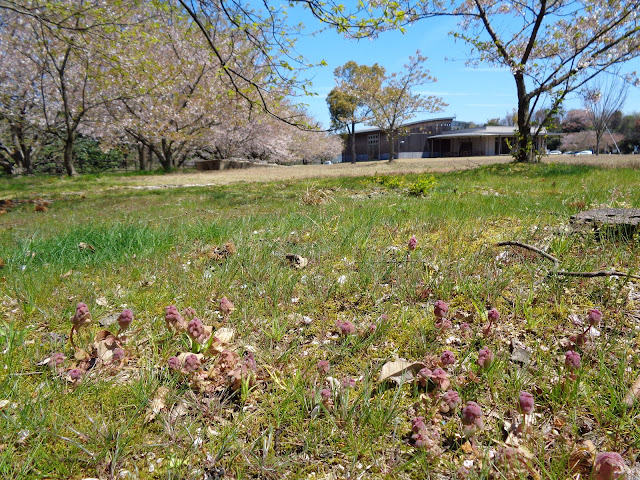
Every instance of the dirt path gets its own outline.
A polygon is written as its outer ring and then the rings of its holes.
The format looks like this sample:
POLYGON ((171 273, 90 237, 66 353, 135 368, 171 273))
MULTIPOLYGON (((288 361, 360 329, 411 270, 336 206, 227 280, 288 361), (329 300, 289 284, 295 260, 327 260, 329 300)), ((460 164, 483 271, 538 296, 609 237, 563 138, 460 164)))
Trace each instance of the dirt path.
MULTIPOLYGON (((355 166, 349 163, 329 165, 304 165, 261 167, 237 170, 178 173, 171 175, 160 175, 136 177, 122 177, 118 183, 133 188, 166 188, 182 186, 203 186, 224 185, 242 182, 261 182, 316 178, 354 176, 367 176, 377 174, 400 174, 430 172, 444 172, 469 169, 485 165, 500 163, 507 163, 513 160, 508 156, 492 156, 488 157, 411 159, 399 159, 392 163, 385 161, 359 162, 355 166)), ((568 156, 561 155, 545 158, 545 162, 598 165, 611 167, 615 166, 640 168, 640 157, 631 155, 621 156, 568 156)))

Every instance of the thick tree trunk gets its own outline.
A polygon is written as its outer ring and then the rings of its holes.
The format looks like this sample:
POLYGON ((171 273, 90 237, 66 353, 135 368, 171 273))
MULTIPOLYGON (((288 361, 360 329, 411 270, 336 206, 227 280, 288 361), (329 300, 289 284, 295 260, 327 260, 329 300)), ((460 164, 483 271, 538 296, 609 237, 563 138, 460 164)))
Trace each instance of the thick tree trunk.
POLYGON ((394 136, 392 132, 388 132, 387 135, 389 146, 389 163, 393 163, 395 154, 394 147, 394 136))
POLYGON ((74 137, 72 133, 65 139, 65 143, 63 153, 63 164, 65 169, 68 176, 73 176, 78 175, 74 167, 73 156, 74 137))
POLYGON ((351 154, 352 156, 351 163, 354 164, 357 162, 356 149, 356 145, 355 140, 356 142, 355 129, 355 122, 352 121, 351 132, 351 154))

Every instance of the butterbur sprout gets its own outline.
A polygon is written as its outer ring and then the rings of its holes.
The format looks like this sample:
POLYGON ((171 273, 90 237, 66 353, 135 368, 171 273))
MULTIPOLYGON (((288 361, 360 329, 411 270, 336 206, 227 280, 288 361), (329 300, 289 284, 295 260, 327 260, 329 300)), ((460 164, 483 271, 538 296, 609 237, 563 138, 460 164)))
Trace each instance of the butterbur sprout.
POLYGON ((226 296, 221 299, 219 303, 220 309, 224 316, 226 317, 230 315, 235 309, 233 302, 231 302, 226 296))
POLYGON ((368 328, 369 333, 372 334, 376 332, 377 328, 377 327, 375 323, 371 323, 368 328))
POLYGON ((464 434, 467 436, 471 436, 484 427, 481 407, 476 402, 468 401, 462 411, 462 419, 464 434))
POLYGON ((454 410, 461 405, 461 400, 457 392, 453 390, 448 390, 442 397, 442 404, 440 410, 444 413, 450 412, 450 411, 454 410))
POLYGON ((64 354, 62 353, 56 352, 58 353, 54 353, 50 356, 49 365, 53 368, 60 366, 64 361, 66 358, 64 354))
POLYGON ((133 320, 133 313, 131 309, 125 309, 120 314, 117 320, 120 328, 120 331, 123 332, 127 330, 133 320))
POLYGON ((470 336, 472 332, 471 325, 470 327, 469 323, 462 323, 460 326, 460 330, 462 335, 466 337, 470 336))
POLYGON ((197 316, 195 309, 191 307, 186 307, 183 312, 183 316, 187 322, 191 320, 195 317, 197 316))
POLYGON ((333 393, 331 389, 327 388, 326 388, 320 391, 320 393, 321 401, 324 407, 328 410, 332 408, 333 406, 333 393))
POLYGON ((412 431, 413 433, 417 433, 421 430, 426 429, 426 425, 424 422, 424 417, 418 416, 420 417, 414 417, 412 420, 412 431))
POLYGON ((91 315, 89 311, 88 306, 84 303, 81 302, 77 304, 75 313, 71 321, 77 331, 81 326, 89 324, 91 321, 91 315))
POLYGON ((69 377, 72 381, 77 382, 81 379, 83 375, 83 371, 81 369, 75 368, 70 370, 69 369, 68 375, 69 373, 69 377))
POLYGON ((581 358, 580 354, 572 350, 570 350, 565 353, 565 366, 568 370, 573 371, 578 370, 581 366, 581 358))
POLYGON ((125 353, 123 349, 121 348, 117 348, 113 350, 112 359, 115 362, 121 361, 125 357, 125 353))
POLYGON ((449 305, 442 300, 437 300, 434 305, 434 315, 439 318, 444 318, 447 314, 449 309, 449 305))
POLYGON ((596 480, 614 480, 623 477, 626 473, 627 468, 623 458, 620 454, 613 452, 604 452, 597 454, 593 469, 593 478, 596 480))
POLYGON ((328 374, 330 367, 330 363, 326 360, 320 360, 318 363, 317 367, 320 374, 324 375, 328 374))
POLYGON ((495 308, 491 308, 487 313, 487 317, 490 322, 495 322, 500 318, 500 314, 498 310, 495 308))
POLYGON ((342 335, 346 335, 353 334, 355 331, 355 327, 352 322, 348 321, 343 321, 337 320, 336 325, 342 335))
POLYGON ((168 365, 171 370, 175 371, 179 371, 181 367, 181 363, 177 356, 173 356, 168 359, 168 365))
POLYGON ((443 390, 449 387, 450 383, 449 376, 442 368, 437 368, 432 371, 430 378, 435 383, 438 388, 443 390))
POLYGON ((492 351, 487 347, 480 349, 478 356, 478 362, 477 362, 479 366, 486 369, 490 367, 494 359, 494 355, 492 351))
POLYGON ((249 351, 250 352, 246 352, 245 357, 244 355, 243 364, 247 366, 249 370, 256 370, 257 366, 257 365, 253 352, 249 351))
POLYGON ((518 465, 518 461, 517 452, 513 447, 507 446, 499 446, 495 458, 495 463, 500 466, 507 469, 514 468, 518 465))
POLYGON ((191 355, 186 356, 184 360, 184 369, 188 372, 193 372, 199 368, 201 364, 200 360, 197 355, 193 354, 189 354, 191 355))
POLYGON ((186 326, 185 321, 183 317, 178 311, 176 307, 172 305, 165 307, 165 321, 167 328, 171 331, 176 332, 185 330, 186 326))
POLYGON ((534 409, 534 400, 533 395, 525 391, 521 391, 519 397, 519 402, 518 407, 520 412, 526 415, 532 413, 534 409))
POLYGON ((446 350, 441 354, 440 360, 443 366, 451 365, 455 364, 456 361, 455 356, 452 351, 446 350))
POLYGON ((590 325, 591 326, 597 326, 600 322, 602 318, 602 313, 600 310, 593 308, 595 309, 590 309, 588 312, 587 318, 590 325))
POLYGON ((196 316, 187 324, 187 334, 196 342, 200 344, 204 343, 208 337, 205 331, 204 325, 202 323, 196 316))
POLYGON ((417 245, 417 240, 414 234, 410 239, 408 243, 408 249, 411 251, 415 250, 415 249, 417 245))
POLYGON ((352 378, 348 377, 343 380, 342 383, 341 382, 343 388, 355 388, 356 384, 356 380, 352 378))

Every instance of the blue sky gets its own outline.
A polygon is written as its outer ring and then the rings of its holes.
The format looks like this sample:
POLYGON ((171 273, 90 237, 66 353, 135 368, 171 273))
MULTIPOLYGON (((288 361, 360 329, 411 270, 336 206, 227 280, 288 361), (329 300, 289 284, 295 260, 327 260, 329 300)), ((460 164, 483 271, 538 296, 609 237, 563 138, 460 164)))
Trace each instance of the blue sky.
MULTIPOLYGON (((300 37, 296 49, 310 61, 317 62, 324 59, 329 66, 315 68, 306 73, 312 78, 313 85, 310 90, 318 94, 314 97, 308 97, 303 100, 311 114, 327 128, 330 122, 325 98, 335 84, 332 70, 350 60, 369 65, 377 62, 386 68, 387 72, 400 71, 410 55, 419 49, 428 59, 428 67, 432 76, 436 78, 438 82, 424 85, 420 89, 423 93, 441 96, 448 105, 441 113, 418 113, 416 118, 429 118, 439 116, 455 116, 457 120, 483 123, 490 118, 503 117, 517 106, 514 80, 508 70, 493 68, 485 65, 475 68, 466 66, 468 48, 461 40, 457 41, 447 33, 456 28, 456 23, 451 19, 442 18, 421 21, 408 28, 405 34, 396 31, 383 33, 375 40, 366 39, 358 41, 346 39, 331 29, 300 37)), ((291 20, 304 22, 307 32, 322 28, 318 22, 298 6, 289 10, 291 20)), ((624 111, 629 113, 640 110, 640 88, 631 86, 624 111)), ((570 98, 565 104, 566 109, 581 108, 581 102, 575 98, 570 98)), ((640 59, 625 66, 625 70, 640 70, 640 59)))

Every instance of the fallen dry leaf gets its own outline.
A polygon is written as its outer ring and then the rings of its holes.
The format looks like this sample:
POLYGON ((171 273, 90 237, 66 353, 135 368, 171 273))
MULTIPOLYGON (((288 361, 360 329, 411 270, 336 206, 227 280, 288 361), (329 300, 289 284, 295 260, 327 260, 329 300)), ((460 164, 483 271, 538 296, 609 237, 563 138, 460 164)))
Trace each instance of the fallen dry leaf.
POLYGON ((227 343, 227 344, 232 342, 235 335, 234 329, 226 327, 223 327, 216 330, 213 334, 219 341, 221 343, 227 343))
POLYGON ((88 243, 82 242, 81 241, 78 245, 79 249, 82 250, 88 250, 92 252, 95 252, 95 247, 88 243))
POLYGON ((157 389, 155 394, 152 400, 151 400, 145 416, 145 423, 149 423, 155 419, 155 418, 161 411, 166 409, 166 405, 165 401, 167 396, 170 390, 166 387, 161 386, 157 389))
POLYGON ((627 393, 624 398, 624 402, 628 407, 632 407, 634 403, 640 396, 640 376, 638 376, 627 393))
POLYGON ((297 269, 301 269, 307 266, 308 262, 308 259, 299 255, 295 254, 287 254, 286 257, 291 263, 291 265, 297 269))
POLYGON ((377 381, 382 382, 389 379, 399 385, 403 383, 413 381, 417 372, 427 366, 421 362, 410 362, 400 358, 396 359, 398 360, 388 362, 384 364, 377 381))

